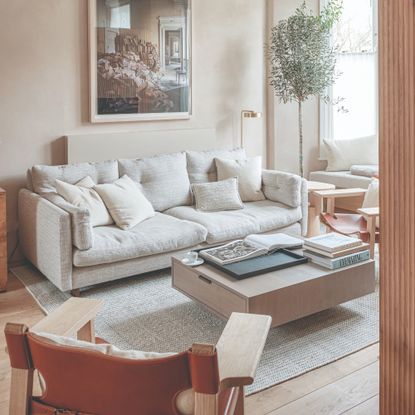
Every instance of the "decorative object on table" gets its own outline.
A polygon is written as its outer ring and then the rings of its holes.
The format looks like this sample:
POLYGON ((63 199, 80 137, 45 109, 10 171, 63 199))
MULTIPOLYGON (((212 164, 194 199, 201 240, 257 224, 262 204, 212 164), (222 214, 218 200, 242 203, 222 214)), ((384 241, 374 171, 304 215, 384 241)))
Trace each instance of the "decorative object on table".
POLYGON ((176 119, 190 118, 191 110, 191 14, 190 0, 186 0, 174 3, 169 0, 150 1, 146 0, 132 0, 126 3, 89 0, 90 66, 91 122, 107 122, 176 119))
POLYGON ((199 257, 199 253, 196 251, 191 251, 187 253, 186 253, 183 259, 182 258, 182 263, 189 266, 193 267, 201 265, 205 262, 204 261, 203 259, 199 257))
POLYGON ((370 259, 370 254, 369 245, 363 243, 359 239, 332 232, 327 234, 311 238, 305 240, 303 255, 311 260, 315 264, 331 269, 336 269, 353 265, 370 259))
POLYGON ((8 276, 7 237, 7 230, 6 207, 6 191, 0 188, 0 292, 6 291, 8 276))
POLYGON ((214 262, 220 265, 226 265, 273 253, 278 250, 285 249, 300 249, 303 245, 303 240, 283 233, 265 235, 255 234, 249 235, 242 240, 237 240, 221 246, 200 250, 200 256, 211 262, 214 262))
POLYGON ((221 263, 206 258, 206 262, 210 265, 238 280, 241 280, 284 269, 307 263, 309 259, 304 256, 286 249, 279 249, 279 250, 266 254, 256 256, 254 255, 239 261, 233 261, 221 264, 221 263))
POLYGON ((380 216, 379 207, 379 180, 374 178, 371 183, 368 190, 362 189, 343 189, 328 191, 315 192, 316 196, 321 198, 321 200, 327 199, 327 212, 321 214, 321 219, 328 229, 344 235, 354 235, 364 242, 368 242, 370 246, 371 258, 374 258, 375 250, 375 244, 380 241, 380 237, 379 220, 380 216), (340 198, 356 197, 357 196, 364 196, 362 207, 358 210, 358 214, 340 213, 334 213, 335 199, 340 198))
POLYGON ((336 52, 330 41, 330 32, 334 24, 339 20, 342 10, 341 0, 330 0, 328 4, 319 15, 315 15, 307 9, 305 2, 297 8, 294 15, 285 20, 281 20, 272 30, 271 41, 269 49, 269 56, 271 64, 271 84, 276 94, 283 103, 295 101, 298 105, 299 137, 299 174, 304 177, 303 146, 303 120, 302 107, 304 102, 311 96, 318 96, 328 103, 329 99, 325 90, 334 83, 337 76, 335 69, 336 63, 336 52))
POLYGON ((242 148, 246 147, 245 146, 244 137, 244 124, 245 118, 251 118, 249 119, 256 118, 261 118, 263 113, 251 110, 242 110, 241 113, 241 141, 240 143, 242 148))

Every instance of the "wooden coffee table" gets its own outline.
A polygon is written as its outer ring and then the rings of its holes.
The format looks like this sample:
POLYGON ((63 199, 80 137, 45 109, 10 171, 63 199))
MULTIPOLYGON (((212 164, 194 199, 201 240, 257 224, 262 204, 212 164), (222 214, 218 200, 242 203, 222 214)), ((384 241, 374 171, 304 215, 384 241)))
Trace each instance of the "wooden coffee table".
POLYGON ((375 292, 375 262, 371 260, 334 271, 309 263, 269 273, 239 281, 213 267, 206 264, 193 268, 181 263, 180 258, 172 257, 172 283, 173 287, 195 301, 202 304, 220 317, 229 318, 232 312, 241 312, 271 315, 273 327, 301 318, 343 303, 375 292))

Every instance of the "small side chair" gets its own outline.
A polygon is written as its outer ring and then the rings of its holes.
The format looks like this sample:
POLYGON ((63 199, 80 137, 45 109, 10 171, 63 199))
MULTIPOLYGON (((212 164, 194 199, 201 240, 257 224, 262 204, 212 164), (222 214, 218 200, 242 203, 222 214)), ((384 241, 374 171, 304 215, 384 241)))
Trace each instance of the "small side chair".
POLYGON ((228 322, 216 346, 197 344, 187 351, 162 358, 139 360, 111 355, 83 347, 81 342, 75 347, 52 341, 46 334, 82 340, 92 343, 96 341, 94 330, 94 319, 102 303, 97 300, 71 298, 60 307, 30 329, 21 324, 6 324, 5 332, 11 367, 10 415, 46 415, 50 414, 87 415, 244 415, 244 386, 252 384, 272 320, 269 316, 233 313, 228 322), (43 385, 41 396, 34 396, 33 383, 38 377, 43 385))
POLYGON ((347 236, 356 235, 364 242, 369 243, 371 258, 374 259, 375 248, 375 244, 380 242, 380 233, 378 225, 379 215, 379 207, 363 207, 359 209, 356 214, 350 213, 339 213, 335 212, 335 200, 339 198, 354 198, 360 196, 365 196, 363 206, 367 206, 366 200, 368 195, 368 190, 359 188, 353 188, 349 189, 341 189, 315 192, 315 196, 320 198, 320 202, 323 206, 325 200, 327 200, 327 211, 321 214, 321 220, 330 231, 334 231, 347 236))

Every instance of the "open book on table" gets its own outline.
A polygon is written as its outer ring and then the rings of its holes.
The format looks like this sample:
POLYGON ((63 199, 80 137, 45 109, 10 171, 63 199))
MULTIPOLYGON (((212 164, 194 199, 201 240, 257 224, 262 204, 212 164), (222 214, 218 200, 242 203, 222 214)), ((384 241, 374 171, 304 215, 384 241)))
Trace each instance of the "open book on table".
POLYGON ((303 240, 283 233, 276 234, 260 235, 256 234, 248 235, 245 239, 237 240, 221 246, 205 249, 199 252, 199 254, 202 258, 224 265, 245 260, 263 255, 269 254, 281 249, 292 249, 301 248, 303 245, 303 240))

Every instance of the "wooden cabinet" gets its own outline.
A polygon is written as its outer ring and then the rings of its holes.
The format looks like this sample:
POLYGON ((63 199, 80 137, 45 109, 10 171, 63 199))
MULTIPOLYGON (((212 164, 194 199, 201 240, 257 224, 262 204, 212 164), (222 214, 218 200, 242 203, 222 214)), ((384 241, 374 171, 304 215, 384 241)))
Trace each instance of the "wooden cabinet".
POLYGON ((0 292, 5 291, 6 289, 8 273, 7 266, 7 232, 6 209, 6 192, 0 188, 0 292))

